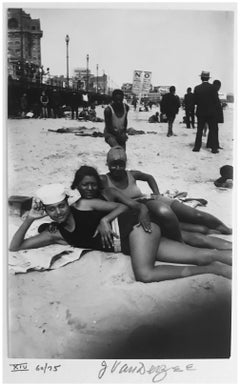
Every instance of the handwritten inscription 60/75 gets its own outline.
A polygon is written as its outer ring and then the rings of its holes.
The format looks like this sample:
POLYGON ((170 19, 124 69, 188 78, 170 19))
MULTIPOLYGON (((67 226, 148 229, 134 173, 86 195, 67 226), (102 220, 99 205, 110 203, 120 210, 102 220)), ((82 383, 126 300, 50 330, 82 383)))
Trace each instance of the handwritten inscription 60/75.
MULTIPOLYGON (((48 363, 44 363, 43 365, 38 364, 34 369, 35 371, 44 373, 45 374, 47 372, 55 372, 59 370, 57 369, 61 367, 61 365, 49 365, 48 363)), ((9 364, 9 365, 11 368, 11 372, 21 372, 30 371, 30 369, 28 367, 28 363, 26 362, 22 363, 17 363, 9 364)))

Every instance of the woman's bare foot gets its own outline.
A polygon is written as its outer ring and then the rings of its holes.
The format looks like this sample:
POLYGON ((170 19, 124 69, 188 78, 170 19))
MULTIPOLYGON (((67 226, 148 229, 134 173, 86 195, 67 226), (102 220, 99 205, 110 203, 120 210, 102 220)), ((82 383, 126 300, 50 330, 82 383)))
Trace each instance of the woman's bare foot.
POLYGON ((221 276, 226 277, 224 278, 232 279, 232 269, 230 265, 227 265, 220 262, 214 262, 210 264, 209 267, 211 269, 211 273, 221 276))
POLYGON ((232 234, 232 229, 228 227, 223 224, 221 225, 220 225, 215 229, 218 231, 223 234, 230 235, 232 234))

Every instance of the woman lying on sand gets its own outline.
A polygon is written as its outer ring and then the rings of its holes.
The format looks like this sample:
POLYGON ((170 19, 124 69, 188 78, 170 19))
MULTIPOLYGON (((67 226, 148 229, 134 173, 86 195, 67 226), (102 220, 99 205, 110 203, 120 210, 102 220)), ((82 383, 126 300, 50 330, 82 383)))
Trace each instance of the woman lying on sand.
POLYGON ((231 249, 231 243, 222 239, 205 236, 208 234, 214 233, 231 234, 231 230, 217 218, 210 214, 190 207, 176 200, 161 196, 156 182, 153 176, 136 170, 126 171, 126 164, 127 158, 124 149, 119 146, 117 146, 110 149, 107 156, 107 162, 109 169, 109 173, 101 176, 102 182, 105 189, 104 196, 111 201, 118 201, 120 197, 117 197, 116 190, 127 197, 137 200, 146 204, 151 213, 155 215, 164 235, 171 239, 178 241, 183 241, 188 244, 199 247, 223 249, 231 249), (149 199, 143 199, 144 196, 136 183, 137 180, 146 181, 154 194, 155 198, 149 199))
POLYGON ((160 227, 155 223, 151 221, 151 231, 145 231, 138 223, 138 212, 128 208, 120 203, 105 202, 101 197, 100 190, 100 180, 96 171, 90 174, 88 167, 85 174, 81 173, 81 179, 74 179, 73 186, 78 188, 81 197, 74 206, 69 206, 63 185, 49 185, 40 189, 37 195, 41 202, 33 201, 33 206, 28 216, 13 237, 10 246, 11 251, 41 247, 52 244, 69 244, 76 247, 87 248, 110 252, 114 252, 113 241, 113 236, 117 236, 112 231, 110 223, 114 218, 118 218, 121 251, 131 256, 132 265, 136 280, 147 283, 209 273, 231 278, 231 252, 194 248, 172 240, 161 237, 160 227), (54 221, 55 227, 47 226, 40 234, 25 239, 25 234, 34 220, 42 217, 47 214, 54 221), (170 265, 155 266, 155 260, 180 264, 194 264, 182 267, 170 265))

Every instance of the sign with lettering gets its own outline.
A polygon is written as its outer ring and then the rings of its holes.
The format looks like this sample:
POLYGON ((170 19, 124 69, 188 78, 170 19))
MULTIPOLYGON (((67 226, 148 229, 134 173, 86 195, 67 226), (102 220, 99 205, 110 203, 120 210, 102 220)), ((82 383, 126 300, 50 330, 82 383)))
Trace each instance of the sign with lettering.
POLYGON ((132 92, 137 95, 141 93, 142 83, 142 77, 143 71, 135 70, 133 75, 133 79, 132 92))
POLYGON ((152 72, 146 71, 144 71, 142 87, 142 93, 148 93, 150 90, 151 84, 151 80, 152 72))
POLYGON ((151 84, 151 80, 152 72, 148 71, 145 71, 135 70, 133 76, 133 81, 132 92, 137 95, 141 94, 142 93, 148 93, 150 90, 151 84))

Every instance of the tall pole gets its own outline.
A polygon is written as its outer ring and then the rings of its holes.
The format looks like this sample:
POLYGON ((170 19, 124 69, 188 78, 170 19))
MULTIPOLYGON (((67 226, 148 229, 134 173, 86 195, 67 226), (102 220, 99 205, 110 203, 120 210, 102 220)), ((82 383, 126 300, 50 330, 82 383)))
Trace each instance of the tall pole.
POLYGON ((97 77, 97 90, 96 90, 98 94, 98 64, 96 65, 97 77))
POLYGON ((103 75, 104 89, 104 94, 106 94, 106 82, 105 71, 103 68, 103 75))
POLYGON ((89 57, 88 53, 86 57, 87 63, 87 82, 86 89, 88 93, 89 83, 89 77, 88 73, 89 63, 89 57))
POLYGON ((69 87, 69 50, 68 52, 69 40, 70 40, 69 35, 66 35, 65 39, 66 45, 66 61, 67 77, 67 87, 69 87))

